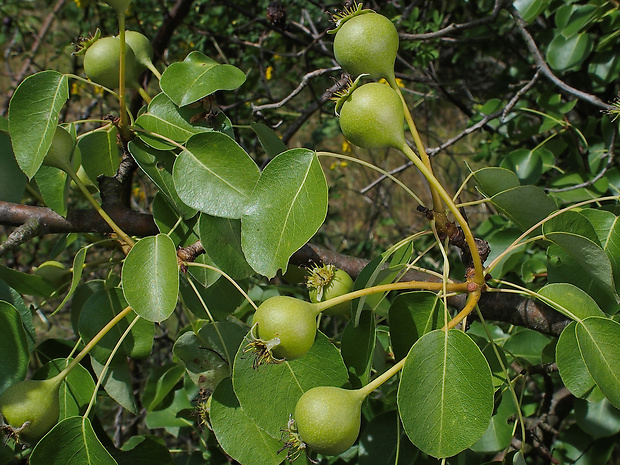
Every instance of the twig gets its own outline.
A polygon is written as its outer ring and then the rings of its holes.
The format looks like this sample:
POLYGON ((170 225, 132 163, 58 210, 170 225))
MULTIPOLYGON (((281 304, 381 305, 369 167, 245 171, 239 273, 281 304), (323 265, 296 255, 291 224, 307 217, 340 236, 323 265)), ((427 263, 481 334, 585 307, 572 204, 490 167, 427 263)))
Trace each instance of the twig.
POLYGON ((533 57, 537 66, 543 74, 553 83, 566 92, 580 99, 588 102, 598 107, 608 111, 613 109, 613 106, 604 102, 594 95, 582 91, 572 87, 557 77, 552 71, 546 62, 536 43, 531 35, 527 30, 525 21, 520 15, 518 11, 514 6, 510 5, 508 9, 515 20, 518 29, 521 35, 524 40, 529 51, 533 57))
POLYGON ((452 24, 440 30, 428 33, 412 34, 401 33, 399 36, 402 40, 425 40, 443 37, 454 32, 455 32, 476 27, 493 22, 497 17, 502 8, 504 8, 507 2, 504 0, 496 0, 492 13, 489 16, 471 21, 466 23, 458 24, 452 24))
POLYGON ((40 221, 36 218, 29 218, 27 221, 14 230, 2 244, 0 244, 0 258, 10 251, 18 247, 23 243, 39 235, 41 228, 40 221))
POLYGON ((340 70, 339 65, 338 67, 324 68, 315 70, 304 75, 300 83, 297 88, 293 90, 290 94, 280 101, 275 103, 262 105, 256 105, 252 104, 252 109, 253 113, 259 113, 264 110, 279 108, 283 106, 301 92, 308 84, 310 79, 335 71, 340 70))

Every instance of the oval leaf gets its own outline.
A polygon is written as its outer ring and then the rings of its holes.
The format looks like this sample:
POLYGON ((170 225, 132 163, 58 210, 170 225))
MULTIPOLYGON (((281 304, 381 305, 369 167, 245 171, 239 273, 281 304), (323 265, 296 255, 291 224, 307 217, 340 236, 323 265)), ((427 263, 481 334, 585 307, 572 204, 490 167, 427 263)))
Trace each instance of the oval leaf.
POLYGON ((49 70, 37 73, 26 78, 15 91, 11 99, 9 107, 9 128, 15 157, 21 169, 31 179, 39 168, 48 151, 58 124, 59 114, 69 96, 68 78, 59 72, 49 70))
POLYGON ((171 64, 164 72, 160 81, 161 88, 177 105, 182 106, 193 103, 219 90, 232 90, 238 88, 245 80, 245 74, 234 66, 226 64, 220 64, 198 51, 193 51, 181 62, 171 64))
POLYGON ((182 201, 191 207, 214 216, 229 218, 240 218, 259 178, 260 172, 257 166, 245 151, 231 138, 223 133, 214 132, 195 135, 187 141, 186 148, 178 157, 174 164, 173 177, 177 192, 182 201))
POLYGON ((127 255, 122 270, 122 276, 123 292, 128 303, 138 315, 149 321, 158 322, 165 320, 170 316, 176 307, 179 285, 179 277, 176 251, 173 241, 167 236, 163 234, 155 236, 146 237, 137 242, 127 255))
POLYGON ((86 134, 78 139, 78 146, 82 155, 82 165, 86 173, 91 180, 95 181, 99 175, 112 176, 116 173, 120 163, 119 150, 117 143, 117 128, 111 124, 105 127, 86 134))
POLYGON ((574 320, 581 320, 590 316, 599 316, 604 317, 605 315, 593 298, 578 287, 568 283, 553 283, 545 286, 538 291, 539 295, 545 298, 544 302, 557 310, 564 315, 574 320))
POLYGON ((325 219, 327 212, 327 184, 320 164, 314 152, 307 149, 293 149, 280 154, 267 165, 260 177, 242 218, 242 247, 248 262, 255 271, 269 278, 274 277, 279 269, 286 270, 289 257, 307 242, 317 231, 325 219))
POLYGON ((563 71, 578 65, 587 58, 593 47, 593 42, 589 34, 585 33, 580 33, 567 38, 561 34, 557 34, 555 38, 550 43, 546 53, 547 59, 551 67, 557 70, 563 71))
POLYGON ((493 387, 490 368, 485 358, 476 344, 463 331, 453 330, 435 330, 421 337, 413 346, 404 365, 398 393, 398 407, 405 431, 413 443, 424 452, 437 458, 450 457, 466 449, 476 442, 486 431, 493 412, 493 387))

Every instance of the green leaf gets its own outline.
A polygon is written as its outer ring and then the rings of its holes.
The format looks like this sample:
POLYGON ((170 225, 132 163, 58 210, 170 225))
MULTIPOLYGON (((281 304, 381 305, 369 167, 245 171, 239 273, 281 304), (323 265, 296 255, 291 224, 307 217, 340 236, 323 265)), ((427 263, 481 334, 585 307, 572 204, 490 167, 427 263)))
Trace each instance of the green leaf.
POLYGON ((243 148, 238 145, 233 139, 223 133, 214 132, 194 135, 186 142, 186 148, 176 159, 173 170, 173 177, 177 192, 182 201, 191 207, 214 216, 229 218, 240 218, 260 175, 259 169, 243 148))
POLYGON ((415 342, 423 335, 433 330, 443 327, 445 320, 445 309, 442 299, 434 293, 425 291, 401 293, 393 300, 389 311, 390 337, 396 361, 405 357, 415 342))
MULTIPOLYGON (((154 437, 136 436, 132 436, 122 447, 120 451, 114 451, 113 454, 119 465, 173 465, 181 463, 173 461, 171 453, 168 448, 160 442, 159 438, 154 437)), ((175 452, 175 458, 178 456, 175 452)))
POLYGON ((88 418, 78 417, 70 417, 57 424, 35 447, 30 457, 30 464, 35 465, 116 465, 116 462, 98 439, 88 418))
POLYGON ((597 209, 584 209, 579 212, 586 217, 595 230, 601 246, 608 256, 612 265, 614 281, 616 289, 620 289, 620 218, 609 212, 597 209))
POLYGON ((249 126, 257 135, 260 143, 270 159, 275 157, 281 153, 285 152, 287 148, 281 138, 270 128, 260 123, 253 123, 249 126))
POLYGON ((577 423, 582 430, 587 433, 595 439, 613 436, 620 432, 620 410, 611 405, 608 400, 604 399, 597 402, 590 402, 579 399, 575 403, 575 416, 577 423))
POLYGON ((203 213, 200 215, 199 226, 200 239, 206 253, 210 258, 214 265, 234 279, 244 279, 254 274, 254 272, 247 262, 243 253, 241 246, 241 224, 240 220, 211 216, 203 213))
POLYGON ((82 274, 84 267, 85 260, 86 254, 88 249, 84 247, 78 251, 74 257, 72 269, 72 278, 70 287, 68 292, 62 301, 57 307, 53 314, 59 311, 67 302, 71 297, 79 284, 82 274))
POLYGON ((370 311, 364 311, 361 315, 358 326, 355 326, 354 321, 350 320, 343 332, 341 342, 341 351, 343 359, 349 371, 349 377, 352 387, 356 390, 369 382, 376 339, 376 326, 374 313, 370 311))
POLYGON ((473 174, 480 189, 488 198, 505 190, 520 186, 520 182, 518 176, 511 170, 504 168, 491 167, 478 170, 473 174))
POLYGON ((50 70, 37 73, 26 78, 15 91, 11 99, 9 107, 9 128, 15 157, 21 169, 28 178, 32 178, 41 165, 50 146, 59 121, 59 114, 69 96, 67 77, 60 73, 50 70))
POLYGON ((567 211, 552 218, 544 224, 542 230, 546 239, 561 247, 577 261, 596 283, 617 299, 611 263, 607 254, 599 244, 597 234, 588 220, 578 212, 572 211, 567 211))
POLYGON ((57 290, 40 276, 32 274, 23 273, 13 269, 0 265, 0 279, 7 283, 12 288, 20 294, 41 296, 42 297, 47 297, 54 293, 57 290))
MULTIPOLYGON (((245 301, 244 297, 234 285, 227 278, 219 279, 207 287, 198 282, 194 282, 195 289, 189 285, 188 280, 183 277, 180 282, 180 294, 184 305, 196 316, 203 319, 224 320, 240 306, 245 301)), ((244 291, 247 291, 248 285, 247 281, 243 281, 238 283, 244 291)))
POLYGON ((173 354, 183 362, 192 381, 201 388, 206 388, 212 393, 221 380, 232 375, 232 363, 240 345, 247 331, 247 327, 227 321, 222 321, 204 324, 197 332, 189 331, 181 335, 176 341, 173 347, 173 354))
POLYGON ((616 408, 620 408, 620 366, 617 362, 620 358, 620 324, 610 319, 590 316, 577 325, 576 334, 580 350, 589 372, 605 396, 616 408))
POLYGON ((219 90, 234 90, 245 82, 245 74, 234 66, 226 64, 222 65, 198 51, 193 51, 186 57, 184 61, 171 64, 163 73, 160 82, 161 89, 178 105, 183 106, 193 103, 219 90))
POLYGON ((327 212, 327 184, 320 164, 314 152, 307 149, 291 149, 277 156, 264 169, 254 190, 242 218, 242 247, 247 260, 255 271, 269 278, 274 277, 279 269, 286 270, 289 257, 307 242, 317 231, 325 219, 327 212))
POLYGON ((111 124, 104 127, 88 133, 80 137, 77 143, 82 155, 82 165, 87 175, 92 181, 96 181, 99 175, 111 176, 115 175, 120 164, 119 150, 117 144, 117 128, 111 124))
POLYGON ((0 352, 2 356, 0 359, 0 394, 6 390, 10 385, 25 379, 28 367, 30 357, 26 332, 23 326, 20 315, 13 305, 4 301, 0 301, 0 352))
POLYGON ((539 180, 543 170, 543 161, 537 150, 517 149, 506 156, 501 162, 500 167, 509 169, 516 174, 523 184, 534 184, 539 180))
MULTIPOLYGON (((60 420, 80 415, 84 413, 90 401, 95 390, 95 384, 88 370, 81 365, 77 364, 71 371, 62 383, 59 389, 60 411, 60 420)), ((49 379, 58 374, 69 365, 70 359, 54 359, 46 364, 38 370, 33 377, 33 379, 49 379)))
POLYGON ((538 294, 544 298, 544 302, 551 306, 564 315, 574 320, 581 320, 589 316, 606 316, 592 297, 578 287, 568 283, 553 283, 545 286, 538 291, 538 294))
POLYGON ((471 450, 481 453, 492 453, 509 447, 513 437, 514 425, 513 419, 517 412, 511 392, 507 390, 502 396, 500 404, 497 408, 497 412, 493 416, 485 433, 475 444, 471 446, 471 450))
POLYGON ((19 293, 7 285, 8 284, 0 279, 0 301, 4 301, 12 305, 17 310, 21 317, 22 323, 27 337, 29 350, 32 351, 36 344, 36 333, 33 321, 33 317, 31 309, 27 306, 19 293))
POLYGON ((220 445, 228 455, 238 462, 247 465, 277 465, 281 463, 284 457, 277 452, 282 448, 282 444, 279 440, 268 435, 265 431, 261 430, 241 407, 234 393, 231 378, 226 378, 219 384, 212 397, 210 404, 210 412, 209 416, 213 430, 220 445))
POLYGON ((248 339, 243 342, 236 355, 233 370, 233 386, 242 409, 264 430, 273 437, 279 439, 281 435, 281 429, 286 426, 298 400, 305 391, 317 386, 335 386, 342 387, 347 384, 347 372, 339 352, 320 331, 312 347, 302 358, 277 364, 264 365, 257 369, 253 368, 253 358, 244 351, 248 339))
POLYGON ((591 400, 595 400, 600 399, 603 395, 590 374, 581 354, 576 334, 576 322, 571 322, 561 333, 556 346, 556 361, 562 381, 574 396, 591 400))
POLYGON ((515 7, 526 22, 531 22, 545 10, 547 6, 550 2, 550 0, 514 0, 513 3, 514 7, 515 7))
POLYGON ((499 212, 503 214, 522 230, 526 230, 545 218, 556 209, 555 202, 546 194, 542 188, 535 186, 528 185, 511 188, 493 195, 490 199, 491 203, 496 207, 499 212))
POLYGON ((57 168, 49 166, 41 166, 34 177, 40 192, 47 206, 61 216, 66 217, 68 210, 68 197, 71 180, 65 172, 57 168))
POLYGON ((224 132, 232 137, 233 133, 230 120, 226 117, 224 113, 220 113, 212 123, 208 125, 204 118, 198 121, 199 116, 204 109, 200 106, 189 106, 180 108, 163 92, 154 97, 148 107, 148 111, 137 118, 136 125, 150 133, 139 132, 138 136, 143 142, 156 149, 163 150, 174 149, 175 145, 164 139, 168 139, 181 144, 185 143, 192 135, 216 130, 224 132))
POLYGON ((9 134, 5 132, 0 131, 0 200, 15 203, 19 203, 25 190, 27 179, 17 163, 13 151, 9 134))
POLYGON ((157 195, 162 194, 178 214, 187 219, 193 217, 197 211, 184 204, 177 194, 172 176, 173 165, 176 158, 173 152, 153 149, 142 142, 134 139, 128 143, 128 149, 138 165, 157 187, 159 191, 157 195))
POLYGON ((185 368, 179 364, 172 363, 155 369, 148 378, 142 396, 142 403, 148 411, 155 410, 173 390, 177 383, 182 379, 185 372, 185 368))
MULTIPOLYGON (((132 384, 132 376, 127 358, 115 357, 109 365, 107 370, 101 381, 101 385, 109 396, 120 405, 127 410, 135 414, 139 414, 139 411, 132 384)), ((103 369, 105 364, 101 363, 91 356, 91 365, 98 379, 102 378, 103 369)))
POLYGON ((170 238, 162 233, 158 235, 146 237, 137 242, 128 254, 122 268, 122 276, 123 292, 128 303, 138 315, 149 321, 158 322, 165 320, 170 316, 176 307, 179 285, 179 277, 176 250, 174 244, 170 238))
POLYGON ((593 41, 591 37, 588 33, 574 34, 568 38, 561 34, 557 34, 548 46, 546 53, 546 57, 549 64, 553 69, 560 71, 564 71, 577 66, 584 61, 593 49, 593 41))
POLYGON ((398 406, 404 429, 414 445, 429 455, 439 458, 450 457, 466 449, 476 442, 486 432, 493 410, 493 387, 490 369, 487 362, 477 345, 463 331, 453 330, 436 330, 422 336, 413 346, 404 365, 398 392, 398 406))
POLYGON ((541 333, 531 330, 523 328, 510 336, 503 346, 503 349, 515 358, 517 362, 523 365, 528 364, 537 365, 542 363, 542 356, 543 350, 549 343, 549 338, 541 333))
MULTIPOLYGON (((79 321, 79 334, 87 342, 91 340, 107 323, 124 309, 127 305, 120 287, 97 292, 88 298, 80 312, 79 321)), ((121 344, 120 352, 123 356, 137 358, 147 358, 151 351, 154 333, 154 326, 152 322, 140 319, 132 328, 121 344)), ((91 355, 101 363, 105 363, 123 334, 136 317, 135 313, 131 312, 109 330, 91 351, 91 355)))

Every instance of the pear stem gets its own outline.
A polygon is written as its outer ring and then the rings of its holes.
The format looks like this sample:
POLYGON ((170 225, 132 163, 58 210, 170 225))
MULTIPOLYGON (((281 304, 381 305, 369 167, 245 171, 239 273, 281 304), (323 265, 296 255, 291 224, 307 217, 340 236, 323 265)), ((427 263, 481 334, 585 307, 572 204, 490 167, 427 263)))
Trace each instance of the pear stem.
POLYGON ((126 110, 125 82, 126 56, 125 24, 125 11, 121 12, 117 12, 119 28, 120 50, 119 75, 119 96, 120 118, 119 124, 120 128, 124 128, 128 126, 128 118, 126 110))
POLYGON ((450 292, 467 292, 467 283, 450 283, 436 282, 414 281, 409 281, 405 282, 401 282, 378 285, 350 292, 346 294, 321 302, 313 304, 317 307, 319 312, 345 302, 361 297, 376 293, 385 292, 396 290, 417 289, 436 291, 443 291, 444 289, 450 292))
POLYGON ((65 378, 81 361, 104 336, 120 321, 132 311, 132 307, 128 306, 120 312, 105 325, 86 345, 80 352, 57 377, 61 377, 61 380, 65 378))

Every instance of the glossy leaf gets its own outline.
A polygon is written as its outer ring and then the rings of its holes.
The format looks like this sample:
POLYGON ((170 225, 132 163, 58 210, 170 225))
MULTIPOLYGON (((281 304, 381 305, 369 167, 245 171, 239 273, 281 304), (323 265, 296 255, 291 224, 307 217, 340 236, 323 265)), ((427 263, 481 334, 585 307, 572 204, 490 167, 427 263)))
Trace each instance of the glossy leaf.
MULTIPOLYGON (((115 288, 98 292, 88 298, 80 312, 79 321, 79 334, 86 341, 90 341, 107 323, 124 309, 127 305, 121 289, 115 288)), ((140 319, 132 328, 121 344, 120 353, 125 356, 137 358, 145 358, 150 354, 154 335, 154 326, 152 322, 140 319)), ((91 355, 101 363, 105 363, 119 340, 129 325, 137 317, 135 313, 131 312, 112 328, 105 335, 91 351, 91 355)))
POLYGON ((175 142, 183 144, 193 135, 205 132, 210 132, 215 130, 224 132, 232 137, 231 123, 224 114, 220 113, 213 123, 207 124, 205 120, 196 120, 203 109, 201 106, 189 106, 180 108, 163 92, 154 97, 148 107, 148 111, 137 118, 136 125, 150 133, 139 132, 138 136, 144 143, 156 149, 163 150, 173 149, 175 146, 164 139, 169 139, 175 142))
POLYGON ((280 154, 267 165, 250 197, 248 204, 242 218, 242 247, 247 260, 254 270, 262 275, 270 278, 274 276, 279 269, 286 270, 290 256, 310 239, 322 224, 327 214, 327 184, 320 164, 314 152, 306 149, 293 149, 280 154))
POLYGON ((604 399, 597 402, 589 402, 582 400, 577 400, 575 404, 575 415, 577 423, 581 429, 587 433, 595 439, 613 436, 620 432, 620 410, 610 404, 608 400, 604 399))
POLYGON ((226 64, 220 64, 198 51, 193 51, 181 62, 174 63, 167 67, 162 76, 160 83, 162 90, 179 106, 187 105, 197 101, 219 90, 232 90, 238 88, 245 80, 245 74, 234 66, 226 64))
POLYGON ((545 218, 556 209, 555 203, 541 188, 536 186, 526 185, 505 190, 492 196, 490 200, 495 207, 518 227, 522 230, 528 229, 545 218))
POLYGON ((222 218, 208 215, 204 213, 200 215, 199 228, 200 239, 206 254, 209 256, 214 265, 234 279, 244 279, 254 274, 254 272, 247 262, 243 253, 241 246, 241 222, 236 219, 222 218))
POLYGON ((396 361, 405 357, 415 342, 423 335, 433 330, 443 327, 445 320, 445 311, 443 302, 435 293, 424 291, 399 294, 393 301, 389 311, 390 331, 390 337, 396 361))
POLYGON ((556 70, 563 71, 575 67, 585 60, 592 50, 593 46, 593 41, 589 34, 585 33, 573 35, 567 38, 561 34, 557 34, 548 46, 546 53, 547 60, 550 66, 556 70))
POLYGON ((115 126, 111 125, 86 134, 78 139, 78 146, 82 155, 82 165, 89 178, 93 181, 96 181, 99 175, 112 176, 116 173, 120 163, 119 150, 117 144, 117 130, 115 126))
MULTIPOLYGON (((149 436, 132 436, 128 441, 123 444, 120 451, 114 451, 114 457, 119 465, 174 465, 180 462, 173 461, 171 451, 155 437, 149 436)), ((175 458, 178 456, 175 452, 175 458)))
POLYGON ((343 359, 349 371, 349 379, 353 388, 357 389, 368 383, 371 371, 376 338, 376 326, 374 313, 370 311, 363 311, 357 327, 351 319, 343 331, 341 343, 341 351, 343 359))
POLYGON ((184 219, 179 218, 182 216, 165 195, 164 196, 161 191, 156 193, 151 205, 152 214, 156 225, 160 232, 168 236, 173 242, 176 248, 188 246, 195 243, 199 240, 197 223, 199 214, 194 210, 185 206, 179 201, 180 205, 186 208, 188 213, 188 218, 184 219))
POLYGON ((617 362, 620 358, 620 346, 618 342, 620 338, 620 324, 610 319, 597 317, 588 317, 576 327, 577 340, 584 360, 589 372, 605 396, 616 408, 620 408, 620 366, 617 362))
POLYGON ((150 411, 156 409, 162 402, 173 390, 175 386, 182 378, 185 373, 185 368, 179 364, 172 363, 158 368, 152 372, 148 379, 142 395, 142 404, 150 411))
POLYGON ((542 159, 537 151, 525 149, 519 149, 507 155, 501 162, 500 167, 509 169, 515 173, 523 184, 535 184, 543 173, 543 163, 542 159))
POLYGON ((592 297, 578 287, 568 283, 553 283, 545 286, 538 291, 539 295, 545 298, 544 302, 557 310, 564 315, 574 320, 581 320, 589 316, 605 316, 605 315, 592 297))
MULTIPOLYGON (((184 305, 197 317, 205 319, 224 320, 240 306, 245 300, 243 296, 235 286, 227 279, 223 278, 218 280, 206 287, 202 284, 198 282, 194 282, 195 289, 188 282, 188 280, 183 277, 180 282, 180 294, 184 305)), ((248 285, 247 280, 238 283, 246 292, 248 285)))
POLYGON ((67 77, 55 71, 48 70, 34 74, 24 79, 15 91, 11 99, 9 107, 9 128, 15 157, 21 169, 28 178, 32 178, 41 165, 50 146, 59 121, 59 114, 69 96, 68 83, 67 77))
POLYGON ((27 179, 17 163, 13 151, 10 138, 8 133, 0 131, 0 200, 15 203, 20 202, 26 186, 27 179))
POLYGON ((30 457, 30 464, 35 465, 116 465, 117 463, 98 439, 88 418, 78 417, 70 417, 57 424, 35 447, 30 457))
POLYGON ((106 373, 102 376, 105 364, 98 361, 93 357, 91 357, 91 365, 98 379, 101 379, 101 386, 111 398, 125 409, 135 414, 139 413, 136 399, 134 395, 132 383, 132 377, 127 358, 115 357, 108 366, 106 373))
POLYGON ((498 451, 509 447, 513 437, 514 425, 512 420, 517 412, 512 395, 509 391, 505 391, 501 398, 501 402, 491 420, 485 433, 470 449, 476 452, 484 452, 489 453, 498 451))
POLYGON ((176 211, 177 213, 185 218, 189 218, 195 215, 196 211, 190 207, 184 204, 177 194, 172 176, 172 169, 176 157, 169 151, 155 149, 138 140, 129 141, 128 148, 131 154, 139 166, 157 187, 159 191, 156 195, 164 195, 170 204, 176 211))
POLYGON ((0 301, 4 301, 13 306, 18 312, 21 318, 24 329, 27 337, 29 350, 32 350, 36 344, 36 334, 33 319, 32 311, 25 303, 23 299, 19 293, 7 285, 8 284, 0 279, 0 301))
POLYGON ((317 386, 345 386, 347 382, 347 372, 339 352, 322 333, 317 333, 317 337, 310 351, 298 359, 277 364, 263 365, 257 369, 253 368, 253 356, 243 352, 248 341, 243 342, 236 355, 233 370, 233 387, 242 409, 264 430, 273 437, 279 439, 281 435, 281 429, 286 426, 298 400, 305 391, 317 386))
POLYGON ((504 350, 515 358, 517 362, 523 365, 528 364, 537 365, 542 363, 542 356, 543 350, 549 343, 549 338, 543 334, 526 328, 522 328, 507 339, 503 346, 504 350))
POLYGON ((586 217, 595 230, 601 246, 608 256, 611 262, 616 289, 620 289, 620 218, 616 216, 612 213, 604 210, 594 209, 584 209, 579 212, 586 217))
POLYGON ((515 0, 513 3, 516 9, 526 22, 531 22, 544 11, 548 4, 549 4, 550 0, 515 0))
POLYGON ((228 455, 240 463, 247 465, 277 465, 282 462, 284 453, 279 456, 278 452, 282 447, 282 442, 262 431, 241 407, 234 393, 231 379, 226 377, 218 386, 214 393, 210 403, 210 418, 213 430, 220 445, 228 455))
POLYGON ((10 385, 25 379, 28 367, 30 356, 26 332, 23 326, 21 316, 14 306, 5 301, 0 301, 0 353, 2 353, 0 360, 0 394, 6 390, 10 385))
POLYGON ((576 322, 573 322, 562 331, 556 346, 556 361, 562 381, 574 396, 593 400, 600 399, 603 395, 590 374, 581 354, 576 335, 576 322))
POLYGON ((186 143, 186 149, 178 156, 173 169, 173 177, 177 193, 186 205, 214 216, 229 218, 240 218, 259 178, 260 174, 258 167, 245 151, 230 137, 222 133, 212 132, 193 136, 186 143))
POLYGON ((179 279, 176 250, 173 242, 167 235, 159 234, 160 235, 146 237, 137 242, 125 259, 122 270, 122 279, 124 295, 128 303, 138 315, 149 321, 159 322, 168 318, 175 309, 178 295, 179 279))
POLYGON ((488 198, 505 190, 520 186, 520 182, 518 176, 511 170, 505 168, 491 167, 483 168, 474 172, 474 176, 479 187, 488 198))
POLYGON ((23 273, 13 269, 0 265, 0 279, 7 283, 12 288, 20 294, 33 295, 47 297, 55 292, 55 288, 41 277, 33 274, 23 273))
POLYGON ((552 218, 543 225, 543 233, 546 239, 561 247, 579 263, 595 282, 608 292, 612 296, 617 297, 615 289, 611 263, 606 253, 599 244, 597 235, 591 224, 583 215, 573 211, 567 211, 552 218))
POLYGON ((232 363, 240 345, 247 331, 247 327, 227 321, 220 321, 206 324, 196 331, 189 331, 181 335, 176 341, 173 347, 173 354, 183 362, 192 381, 201 388, 207 389, 212 393, 221 380, 232 375, 232 363))
POLYGON ((462 331, 454 330, 436 330, 422 336, 413 346, 403 368, 398 394, 398 406, 404 428, 412 442, 425 453, 437 458, 450 457, 468 448, 480 438, 487 429, 493 409, 493 388, 490 369, 478 346, 462 331))
POLYGON ((269 158, 273 158, 288 149, 280 137, 270 128, 260 123, 253 123, 249 126, 257 135, 261 145, 267 154, 269 158))
POLYGON ((66 217, 68 210, 68 197, 70 184, 71 180, 65 172, 57 168, 49 166, 41 166, 34 177, 40 192, 47 206, 61 216, 66 217))

